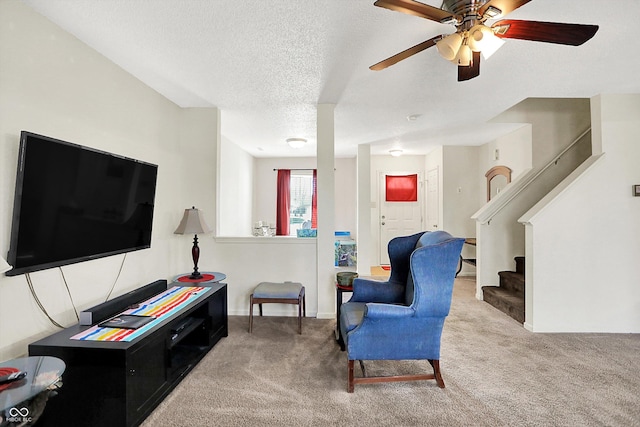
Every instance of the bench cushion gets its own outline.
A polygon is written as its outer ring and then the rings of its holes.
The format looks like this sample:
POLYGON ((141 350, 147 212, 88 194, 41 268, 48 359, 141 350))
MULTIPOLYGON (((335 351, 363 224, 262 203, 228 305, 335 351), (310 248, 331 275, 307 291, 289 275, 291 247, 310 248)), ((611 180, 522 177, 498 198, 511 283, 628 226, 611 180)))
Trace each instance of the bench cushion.
POLYGON ((254 289, 253 296, 255 298, 262 298, 267 299, 271 298, 276 299, 297 299, 299 296, 302 288, 302 284, 297 282, 286 282, 282 283, 262 282, 254 289))

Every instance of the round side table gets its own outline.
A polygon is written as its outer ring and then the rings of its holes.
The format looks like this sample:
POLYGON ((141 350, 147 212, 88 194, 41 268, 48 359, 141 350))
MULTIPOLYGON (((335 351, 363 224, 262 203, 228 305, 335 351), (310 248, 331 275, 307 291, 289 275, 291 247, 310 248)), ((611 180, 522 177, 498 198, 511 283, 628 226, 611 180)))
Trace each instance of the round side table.
POLYGON ((191 273, 185 273, 174 277, 172 281, 179 284, 185 285, 194 284, 205 285, 211 283, 216 283, 226 279, 226 275, 222 273, 218 272, 201 272, 202 278, 198 279, 191 279, 190 277, 191 273))

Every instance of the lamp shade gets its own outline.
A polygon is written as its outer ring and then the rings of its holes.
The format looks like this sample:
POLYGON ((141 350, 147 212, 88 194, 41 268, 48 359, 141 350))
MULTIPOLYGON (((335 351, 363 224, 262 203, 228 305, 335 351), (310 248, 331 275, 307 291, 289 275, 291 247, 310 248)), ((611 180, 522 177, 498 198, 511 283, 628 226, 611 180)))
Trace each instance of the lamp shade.
POLYGON ((211 231, 210 229, 204 220, 202 213, 203 212, 193 207, 190 209, 185 209, 183 217, 174 234, 199 234, 208 233, 211 231))
POLYGON ((494 53, 504 44, 504 40, 501 39, 494 34, 493 30, 486 26, 480 24, 480 25, 473 26, 469 32, 468 43, 471 50, 478 52, 482 52, 483 57, 487 59, 494 53))
POLYGON ((462 44, 463 40, 462 36, 458 33, 454 33, 437 42, 436 47, 441 56, 447 60, 451 61, 455 59, 459 49, 462 44))
POLYGON ((464 44, 460 47, 460 48, 454 60, 454 62, 461 66, 467 66, 471 65, 472 53, 472 52, 468 45, 464 44))
POLYGON ((12 269, 12 266, 9 264, 7 262, 4 258, 0 257, 0 273, 3 273, 12 269))

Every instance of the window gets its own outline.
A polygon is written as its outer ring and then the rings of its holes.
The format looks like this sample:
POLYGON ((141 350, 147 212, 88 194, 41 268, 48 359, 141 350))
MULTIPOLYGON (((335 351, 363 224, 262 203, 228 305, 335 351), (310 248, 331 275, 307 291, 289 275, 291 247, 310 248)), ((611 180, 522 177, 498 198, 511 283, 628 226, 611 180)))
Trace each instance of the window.
POLYGON ((277 180, 277 192, 276 235, 281 235, 297 236, 297 230, 303 228, 316 228, 317 220, 317 204, 316 169, 310 170, 299 169, 294 171, 279 168, 277 180))
POLYGON ((308 221, 309 227, 311 229, 312 211, 313 181, 313 175, 312 170, 291 171, 290 182, 290 205, 289 228, 289 235, 293 236, 297 236, 297 230, 302 228, 303 224, 308 221))

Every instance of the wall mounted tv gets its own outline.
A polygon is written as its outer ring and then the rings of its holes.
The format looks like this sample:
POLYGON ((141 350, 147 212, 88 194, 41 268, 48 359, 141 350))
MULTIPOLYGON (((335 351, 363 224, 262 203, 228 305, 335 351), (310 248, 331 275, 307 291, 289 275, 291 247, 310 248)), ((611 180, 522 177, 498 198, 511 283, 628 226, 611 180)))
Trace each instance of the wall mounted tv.
POLYGON ((5 274, 11 276, 141 249, 150 248, 157 173, 157 166, 151 164, 25 131, 21 131, 21 136, 9 253, 7 259, 14 268, 5 274))

